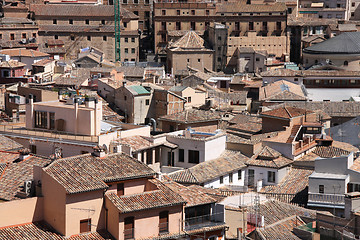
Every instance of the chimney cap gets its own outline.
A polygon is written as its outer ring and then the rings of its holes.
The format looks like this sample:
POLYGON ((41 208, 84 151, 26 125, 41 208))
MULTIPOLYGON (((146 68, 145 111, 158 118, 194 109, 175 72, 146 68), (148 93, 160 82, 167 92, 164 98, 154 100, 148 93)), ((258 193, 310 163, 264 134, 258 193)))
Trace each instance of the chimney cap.
POLYGON ((31 153, 30 149, 26 148, 22 148, 24 149, 19 150, 19 154, 22 155, 29 155, 31 153))

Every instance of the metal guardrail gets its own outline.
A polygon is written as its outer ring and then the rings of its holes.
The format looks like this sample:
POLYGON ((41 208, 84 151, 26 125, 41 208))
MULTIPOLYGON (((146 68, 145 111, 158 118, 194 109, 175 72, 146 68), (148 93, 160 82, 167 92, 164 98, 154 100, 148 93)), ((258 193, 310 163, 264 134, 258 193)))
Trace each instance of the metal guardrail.
POLYGON ((23 125, 15 124, 6 124, 2 123, 1 125, 0 123, 0 133, 9 134, 15 136, 17 135, 32 138, 40 137, 52 139, 57 139, 60 141, 65 140, 69 140, 87 142, 96 143, 100 140, 98 136, 93 136, 77 135, 66 132, 53 131, 40 129, 36 129, 32 130, 30 129, 26 129, 23 125))
POLYGON ((313 193, 309 193, 308 197, 308 201, 311 202, 327 203, 334 204, 345 204, 345 195, 339 194, 329 194, 313 193))

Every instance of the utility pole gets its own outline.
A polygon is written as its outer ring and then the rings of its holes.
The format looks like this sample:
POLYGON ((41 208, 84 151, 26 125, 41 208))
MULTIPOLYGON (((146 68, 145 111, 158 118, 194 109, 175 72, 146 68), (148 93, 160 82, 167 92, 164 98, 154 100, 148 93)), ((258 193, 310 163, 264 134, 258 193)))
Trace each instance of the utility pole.
POLYGON ((115 28, 115 62, 121 61, 121 53, 120 44, 121 38, 120 33, 121 35, 121 17, 120 6, 121 8, 120 0, 115 0, 114 4, 115 28))

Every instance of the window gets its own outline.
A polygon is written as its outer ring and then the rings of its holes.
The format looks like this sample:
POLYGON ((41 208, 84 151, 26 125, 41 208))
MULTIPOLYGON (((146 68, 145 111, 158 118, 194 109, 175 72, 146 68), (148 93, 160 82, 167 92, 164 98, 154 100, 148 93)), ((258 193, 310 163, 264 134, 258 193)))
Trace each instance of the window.
POLYGON ((127 55, 128 52, 128 48, 125 48, 124 51, 127 55))
POLYGON ((129 239, 133 239, 134 237, 134 217, 128 217, 124 219, 124 238, 125 240, 129 239))
POLYGON ((101 24, 104 25, 105 25, 106 21, 105 20, 101 20, 101 24))
POLYGON ((123 24, 124 28, 127 28, 127 22, 124 22, 123 24))
POLYGON ((22 33, 22 35, 21 35, 23 39, 26 39, 26 33, 22 33))
POLYGON ((176 22, 176 30, 181 30, 181 22, 176 22))
POLYGON ((352 2, 352 7, 355 7, 355 2, 352 2))
POLYGON ((91 230, 91 219, 83 219, 85 220, 80 220, 80 233, 90 232, 91 230))
POLYGON ((250 31, 254 30, 254 23, 253 22, 249 22, 249 29, 250 31))
POLYGON ((223 184, 223 176, 220 176, 220 184, 223 184))
POLYGON ((117 186, 117 195, 120 196, 124 195, 124 183, 118 183, 117 186))
POLYGON ((130 60, 133 62, 137 61, 133 58, 130 60))
POLYGON ((167 211, 162 211, 164 212, 160 212, 159 217, 159 231, 160 235, 162 233, 166 233, 170 232, 168 230, 169 216, 169 212, 167 211))
POLYGON ((192 101, 191 97, 188 97, 187 100, 188 103, 191 103, 191 99, 192 101))
POLYGON ((89 21, 90 23, 89 19, 86 19, 85 22, 86 25, 89 25, 89 21))
POLYGON ((73 42, 75 39, 75 37, 74 36, 70 36, 70 38, 73 42))
POLYGON ((36 38, 36 33, 32 33, 32 37, 35 38, 36 38))
POLYGON ((58 35, 54 35, 54 39, 58 39, 58 35))
POLYGON ((198 164, 199 162, 199 151, 193 150, 189 150, 188 153, 189 157, 188 155, 189 159, 189 163, 193 163, 198 164))
POLYGON ((35 127, 38 128, 45 128, 46 130, 47 126, 47 112, 35 111, 35 127))
POLYGON ((324 193, 324 185, 319 185, 319 193, 324 193))
POLYGON ((87 36, 87 40, 90 41, 91 41, 91 36, 87 36))
POLYGON ((348 66, 348 61, 344 61, 344 66, 348 66))
POLYGON ((150 149, 146 151, 146 164, 153 164, 153 153, 152 149, 150 149))
POLYGON ((128 43, 128 38, 126 36, 124 39, 125 44, 126 43, 128 43))
POLYGON ((139 12, 138 11, 134 11, 133 13, 138 16, 139 14, 139 12))
POLYGON ((145 0, 145 4, 148 5, 150 4, 150 1, 149 0, 145 0))
POLYGON ((73 23, 73 19, 69 19, 69 24, 72 25, 73 23))
POLYGON ((162 15, 166 15, 166 10, 162 10, 162 15))
POLYGON ((57 23, 57 19, 53 19, 53 24, 56 25, 57 23))
POLYGON ((131 38, 131 42, 135 43, 135 38, 131 38))
POLYGON ((177 157, 179 157, 178 161, 180 162, 184 162, 184 149, 179 149, 179 156, 177 157))
POLYGON ((195 10, 191 10, 191 15, 195 15, 195 10))
POLYGON ((145 102, 146 105, 149 105, 150 100, 148 99, 146 99, 145 102))
POLYGON ((168 28, 166 26, 166 22, 161 22, 161 30, 165 30, 168 28))
POLYGON ((0 41, 2 38, 2 34, 0 32, 0 41))
POLYGON ((242 178, 242 171, 240 170, 238 170, 238 180, 241 180, 242 178))
POLYGON ((134 54, 135 52, 135 48, 131 48, 131 53, 134 54))
POLYGON ((10 40, 15 40, 15 35, 16 34, 12 33, 10 35, 10 40))
POLYGON ((276 22, 276 30, 280 31, 282 27, 282 26, 281 22, 276 22))
POLYGON ((261 60, 258 58, 256 58, 256 61, 259 62, 261 60))
POLYGON ((103 41, 107 41, 107 36, 103 36, 103 41))
POLYGON ((180 15, 180 10, 177 10, 177 15, 180 15))
POLYGON ((123 0, 123 4, 127 4, 127 0, 123 0))
POLYGON ((263 31, 267 31, 268 29, 268 27, 267 22, 262 22, 262 29, 263 31))
POLYGON ((206 10, 206 15, 209 15, 209 10, 206 10))
POLYGON ((232 183, 233 181, 233 173, 229 173, 229 183, 232 183))
POLYGON ((268 182, 271 183, 275 183, 275 172, 269 171, 268 172, 268 182))
POLYGON ((134 0, 134 4, 138 4, 140 2, 138 0, 134 0))
POLYGON ((196 26, 195 22, 191 22, 191 29, 195 31, 196 30, 196 26))
POLYGON ((201 59, 198 59, 199 64, 201 61, 201 59))
POLYGON ((51 112, 49 113, 50 123, 50 128, 51 130, 55 129, 55 113, 51 112))
POLYGON ((30 145, 29 148, 30 148, 30 152, 34 154, 38 153, 37 152, 36 149, 36 145, 30 145))

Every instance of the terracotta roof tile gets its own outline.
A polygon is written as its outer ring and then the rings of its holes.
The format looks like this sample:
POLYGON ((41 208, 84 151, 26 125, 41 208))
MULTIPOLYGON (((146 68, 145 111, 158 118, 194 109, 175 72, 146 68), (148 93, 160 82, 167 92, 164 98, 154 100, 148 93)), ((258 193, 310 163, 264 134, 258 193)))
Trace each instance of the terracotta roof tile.
POLYGON ((206 161, 196 165, 188 169, 183 170, 168 174, 169 177, 175 181, 181 183, 194 183, 199 184, 204 183, 218 177, 225 175, 229 173, 246 167, 245 163, 248 159, 246 156, 237 151, 225 150, 223 154, 219 158, 212 160, 206 161))
POLYGON ((71 194, 96 190, 105 189, 107 188, 106 182, 119 181, 119 180, 132 179, 143 177, 153 176, 156 173, 146 165, 127 155, 122 153, 115 154, 110 154, 105 157, 101 158, 96 157, 90 154, 86 154, 62 159, 56 161, 46 168, 45 167, 45 172, 55 179, 59 184, 63 186, 68 194, 71 194))
POLYGON ((305 115, 305 111, 307 114, 312 113, 314 112, 312 111, 299 108, 285 106, 285 107, 278 108, 273 110, 266 111, 261 113, 261 116, 271 117, 275 117, 289 119, 300 116, 305 115))
POLYGON ((317 146, 312 152, 320 157, 325 158, 330 158, 342 156, 346 155, 346 156, 350 154, 350 152, 333 146, 317 146))
MULTIPOLYGON (((22 161, 17 162, 16 160, 20 157, 18 153, 8 153, 6 157, 8 160, 6 164, 6 168, 4 169, 0 178, 0 199, 6 200, 8 201, 18 199, 17 194, 22 188, 24 184, 24 181, 31 180, 33 177, 33 166, 36 165, 43 167, 47 165, 52 161, 50 159, 36 156, 31 156, 22 161)), ((4 151, 0 155, 2 160, 4 158, 4 151)))
POLYGON ((199 36, 195 31, 188 31, 187 33, 175 42, 170 45, 171 48, 192 49, 200 49, 204 48, 204 39, 199 36))
POLYGON ((0 67, 3 68, 17 68, 26 66, 27 65, 23 63, 16 60, 10 60, 8 61, 0 62, 0 67))
POLYGON ((284 221, 279 222, 269 227, 261 228, 256 229, 257 233, 258 233, 259 239, 266 240, 275 240, 279 239, 286 240, 298 240, 302 239, 300 238, 293 233, 293 229, 298 226, 306 224, 300 219, 296 217, 298 216, 293 216, 293 217, 284 221))
POLYGON ((160 181, 156 179, 151 179, 150 182, 157 186, 157 190, 154 190, 136 194, 120 196, 120 197, 114 193, 106 194, 106 197, 116 206, 120 213, 124 213, 133 212, 151 209, 171 206, 178 205, 182 205, 186 202, 181 196, 174 192, 160 181))
POLYGON ((272 168, 281 168, 286 166, 292 163, 294 161, 281 155, 280 153, 273 149, 267 146, 265 146, 256 154, 250 159, 246 162, 246 165, 255 166, 267 167, 272 168))
POLYGON ((39 61, 34 63, 34 64, 31 65, 33 66, 45 66, 50 63, 54 61, 55 60, 49 59, 43 59, 39 61))
POLYGON ((19 56, 26 57, 48 57, 49 55, 45 53, 39 52, 41 51, 37 51, 30 49, 4 49, 6 50, 1 50, 0 53, 3 54, 9 55, 11 57, 19 56))
POLYGON ((193 110, 188 110, 177 113, 170 115, 161 116, 159 119, 161 121, 170 121, 182 123, 193 123, 200 122, 219 121, 221 118, 221 114, 217 112, 216 112, 201 110, 191 109, 193 110))

